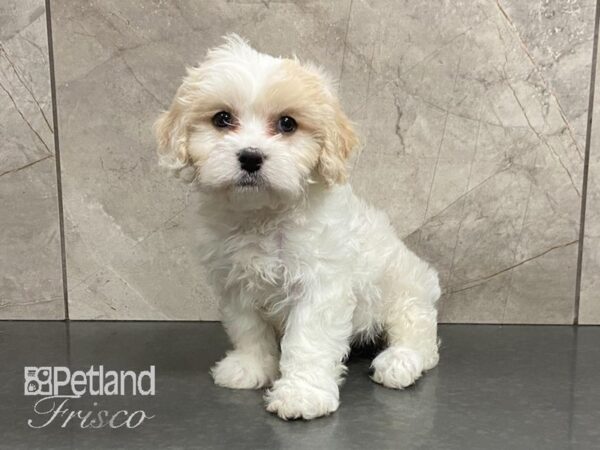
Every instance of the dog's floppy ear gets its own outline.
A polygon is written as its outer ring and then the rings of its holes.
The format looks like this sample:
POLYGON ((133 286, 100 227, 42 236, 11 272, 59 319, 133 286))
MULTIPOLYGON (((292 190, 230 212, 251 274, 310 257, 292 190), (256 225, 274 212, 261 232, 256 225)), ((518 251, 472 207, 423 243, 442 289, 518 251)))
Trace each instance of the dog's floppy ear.
POLYGON ((184 109, 178 100, 179 96, 179 91, 169 110, 162 113, 154 124, 154 131, 158 145, 159 164, 164 167, 174 170, 180 170, 189 165, 187 126, 184 109))
POLYGON ((332 122, 327 128, 325 132, 324 140, 318 164, 318 171, 329 186, 338 183, 344 183, 347 179, 348 175, 346 163, 353 149, 358 143, 358 139, 351 123, 341 108, 338 102, 334 99, 333 107, 334 111, 332 122))

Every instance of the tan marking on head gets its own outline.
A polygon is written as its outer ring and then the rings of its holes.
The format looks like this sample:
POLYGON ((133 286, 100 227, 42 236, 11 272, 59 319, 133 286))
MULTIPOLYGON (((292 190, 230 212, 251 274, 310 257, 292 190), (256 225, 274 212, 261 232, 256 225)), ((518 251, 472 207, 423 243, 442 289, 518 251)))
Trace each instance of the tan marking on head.
POLYGON ((338 100, 328 85, 323 75, 316 68, 301 65, 297 60, 283 60, 282 65, 283 75, 271 85, 263 99, 268 107, 295 118, 299 127, 309 131, 321 142, 321 150, 317 164, 317 171, 328 185, 345 182, 348 177, 346 163, 354 147, 359 143, 351 123, 341 108, 338 100))
POLYGON ((158 144, 158 152, 160 160, 160 164, 171 169, 181 169, 189 164, 187 124, 185 120, 184 108, 179 104, 176 97, 168 111, 163 112, 155 123, 153 128, 158 144))

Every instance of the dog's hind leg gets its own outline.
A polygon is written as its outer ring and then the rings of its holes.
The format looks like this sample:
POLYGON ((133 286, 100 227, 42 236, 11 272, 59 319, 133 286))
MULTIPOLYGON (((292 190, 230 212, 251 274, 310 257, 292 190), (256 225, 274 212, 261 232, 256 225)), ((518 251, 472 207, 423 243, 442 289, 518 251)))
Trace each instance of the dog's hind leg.
POLYGON ((433 270, 428 268, 410 281, 405 280, 400 284, 401 289, 395 292, 400 293, 400 299, 388 305, 384 325, 388 347, 384 350, 373 360, 372 365, 373 372, 372 379, 376 382, 390 388, 401 389, 411 385, 420 377, 423 372, 436 366, 438 361, 437 314, 435 303, 439 296, 439 286, 437 280, 437 276, 433 270))

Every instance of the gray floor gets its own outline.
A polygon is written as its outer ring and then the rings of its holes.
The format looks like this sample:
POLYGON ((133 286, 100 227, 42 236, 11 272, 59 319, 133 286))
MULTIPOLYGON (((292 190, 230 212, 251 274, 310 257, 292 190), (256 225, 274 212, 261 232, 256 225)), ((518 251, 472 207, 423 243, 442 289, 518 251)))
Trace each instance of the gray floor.
POLYGON ((207 370, 229 347, 219 323, 173 323, 47 322, 0 322, 0 447, 5 448, 235 448, 346 449, 351 448, 394 449, 398 448, 449 449, 527 449, 600 448, 600 327, 451 326, 441 326, 442 354, 440 365, 411 388, 401 392, 384 389, 368 379, 369 351, 355 352, 349 362, 349 376, 341 391, 342 406, 333 416, 310 422, 283 422, 263 410, 260 392, 227 390, 213 386, 207 370), (100 364, 113 369, 144 369, 153 364, 157 370, 156 397, 84 397, 72 406, 82 410, 105 408, 112 411, 142 409, 156 417, 134 430, 84 429, 70 425, 63 429, 57 423, 40 430, 28 429, 27 420, 33 417, 33 404, 36 398, 23 395, 23 366, 66 365, 77 370, 100 364))

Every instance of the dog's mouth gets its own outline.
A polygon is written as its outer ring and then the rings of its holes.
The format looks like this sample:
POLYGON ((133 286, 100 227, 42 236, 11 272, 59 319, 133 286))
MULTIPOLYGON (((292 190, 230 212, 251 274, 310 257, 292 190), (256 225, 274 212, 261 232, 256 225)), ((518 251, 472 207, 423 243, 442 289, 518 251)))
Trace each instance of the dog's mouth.
POLYGON ((243 191, 256 191, 261 190, 266 188, 268 184, 265 179, 261 176, 254 173, 246 173, 239 177, 236 181, 234 185, 236 190, 243 191))

